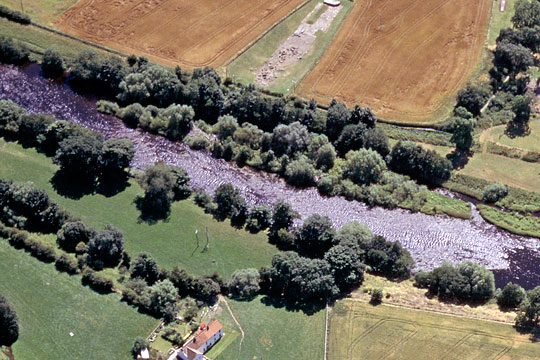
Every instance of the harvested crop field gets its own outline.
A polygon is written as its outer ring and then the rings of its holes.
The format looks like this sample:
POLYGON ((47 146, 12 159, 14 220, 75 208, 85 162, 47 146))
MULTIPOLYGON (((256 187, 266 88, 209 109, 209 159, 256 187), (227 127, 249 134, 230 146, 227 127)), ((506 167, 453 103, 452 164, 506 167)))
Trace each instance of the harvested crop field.
POLYGON ((521 335, 509 324, 453 316, 382 305, 374 306, 362 302, 345 300, 337 303, 330 316, 327 354, 329 360, 369 360, 373 359, 428 360, 457 360, 466 359, 487 360, 538 359, 540 355, 540 345, 531 341, 527 335, 521 335))
POLYGON ((210 0, 189 1, 185 0, 83 0, 65 12, 57 19, 56 26, 67 33, 129 53, 141 54, 168 64, 178 64, 187 68, 221 65, 251 44, 276 23, 287 16, 308 0, 277 0, 268 2, 263 0, 230 0, 226 2, 210 0))
POLYGON ((355 2, 354 7, 336 38, 318 64, 303 81, 298 91, 302 96, 313 98, 327 105, 333 97, 352 105, 357 103, 371 107, 377 115, 385 119, 408 122, 428 122, 441 115, 451 106, 454 96, 472 74, 481 54, 491 3, 487 0, 470 1, 466 0, 363 0, 355 2))

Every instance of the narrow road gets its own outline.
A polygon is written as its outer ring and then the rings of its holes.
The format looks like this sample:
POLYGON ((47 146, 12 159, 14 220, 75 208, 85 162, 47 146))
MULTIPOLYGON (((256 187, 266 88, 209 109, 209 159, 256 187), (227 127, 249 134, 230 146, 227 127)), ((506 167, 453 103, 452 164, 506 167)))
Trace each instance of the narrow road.
POLYGON ((241 333, 241 338, 239 347, 239 351, 240 351, 245 335, 244 331, 240 324, 233 313, 226 299, 226 298, 221 295, 218 296, 219 301, 224 303, 228 310, 233 320, 239 329, 241 333))

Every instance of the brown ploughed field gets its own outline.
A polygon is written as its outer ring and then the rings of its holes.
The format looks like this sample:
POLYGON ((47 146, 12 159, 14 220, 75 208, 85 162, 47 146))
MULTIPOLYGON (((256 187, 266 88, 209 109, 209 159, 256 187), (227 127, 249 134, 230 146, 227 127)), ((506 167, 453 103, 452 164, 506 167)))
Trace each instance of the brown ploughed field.
POLYGON ((178 64, 187 68, 221 65, 259 38, 262 34, 308 0, 195 0, 82 0, 63 13, 56 21, 56 27, 68 33, 121 51, 147 56, 155 60, 172 65, 178 64))
POLYGON ((464 86, 472 74, 481 54, 491 4, 489 0, 359 0, 354 6, 338 35, 320 61, 302 82, 298 90, 299 94, 327 105, 333 97, 352 106, 356 103, 371 107, 379 117, 392 120, 418 123, 432 121, 443 114, 459 89, 464 86))

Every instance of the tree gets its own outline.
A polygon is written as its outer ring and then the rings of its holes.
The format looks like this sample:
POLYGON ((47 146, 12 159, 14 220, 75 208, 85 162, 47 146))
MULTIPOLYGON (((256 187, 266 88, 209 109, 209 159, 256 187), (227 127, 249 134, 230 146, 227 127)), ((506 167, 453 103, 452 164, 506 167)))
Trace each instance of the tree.
POLYGON ((509 281, 505 286, 502 291, 497 298, 497 302, 501 307, 506 308, 515 308, 519 307, 524 300, 525 300, 526 296, 525 290, 520 286, 509 281))
POLYGON ((474 85, 469 84, 466 88, 459 91, 457 98, 457 103, 456 107, 463 107, 471 113, 476 116, 480 115, 480 111, 489 98, 489 92, 482 88, 474 85))
POLYGON ((332 246, 335 234, 335 230, 332 227, 332 222, 328 217, 315 214, 307 218, 302 226, 296 230, 296 245, 300 254, 311 257, 322 257, 326 252, 332 246))
POLYGON ((107 225, 103 231, 96 232, 96 233, 90 240, 86 248, 86 251, 89 256, 92 266, 98 269, 104 266, 107 267, 115 267, 120 262, 124 248, 123 234, 117 229, 109 225, 107 225))
POLYGON ((148 285, 152 285, 158 280, 160 272, 158 265, 152 256, 147 253, 140 253, 137 258, 131 266, 130 269, 131 274, 131 278, 140 278, 145 280, 148 285))
POLYGON ((271 147, 278 157, 284 154, 291 156, 299 152, 303 152, 308 149, 311 142, 311 137, 309 132, 306 127, 298 122, 294 122, 289 125, 279 125, 273 130, 271 147))
POLYGON ((306 160, 296 160, 289 163, 286 168, 285 175, 288 184, 295 186, 302 187, 308 187, 313 185, 314 183, 315 170, 311 164, 306 160))
POLYGON ((368 128, 364 134, 364 148, 373 150, 379 153, 383 158, 387 156, 390 152, 390 147, 388 138, 384 132, 378 128, 368 128))
POLYGON ((335 245, 324 255, 324 259, 329 263, 336 284, 343 293, 362 284, 364 278, 363 271, 365 266, 362 261, 363 252, 359 246, 353 246, 335 245))
POLYGON ((227 183, 219 186, 216 190, 214 196, 214 201, 217 205, 217 209, 215 210, 214 215, 217 219, 222 221, 226 219, 235 216, 239 217, 244 216, 244 221, 246 215, 247 209, 247 205, 244 198, 240 194, 237 189, 234 188, 232 184, 227 183))
POLYGON ((43 56, 41 68, 44 76, 47 78, 51 78, 55 79, 63 75, 65 68, 64 62, 60 54, 52 49, 47 49, 43 56))
POLYGON ((343 176, 358 184, 369 184, 377 182, 386 168, 386 164, 380 155, 376 151, 365 149, 361 149, 357 151, 351 151, 346 154, 346 163, 343 170, 343 176))
POLYGON ((188 134, 192 127, 192 124, 195 114, 193 110, 190 106, 184 105, 172 105, 160 111, 159 116, 165 119, 166 123, 166 136, 170 139, 175 140, 182 139, 188 134))
POLYGON ((336 152, 332 144, 323 144, 317 151, 316 158, 316 162, 317 168, 327 171, 333 168, 336 158, 336 152))
POLYGON ((255 269, 240 269, 235 271, 232 275, 228 285, 229 290, 235 298, 244 299, 250 299, 257 295, 260 289, 259 283, 260 279, 259 272, 255 269))
POLYGON ((21 108, 16 104, 10 100, 0 100, 0 134, 17 133, 19 129, 19 125, 21 121, 22 116, 27 112, 21 108))
POLYGON ((230 115, 225 115, 220 117, 219 116, 217 123, 213 127, 213 132, 217 135, 220 140, 224 140, 233 136, 235 132, 239 127, 236 118, 230 115))
POLYGON ((516 95, 512 102, 512 111, 515 115, 513 122, 522 127, 527 127, 530 118, 531 110, 531 105, 533 98, 530 96, 516 95))
POLYGON ((57 234, 57 242, 59 246, 63 249, 68 252, 74 252, 78 244, 81 243, 85 244, 89 242, 96 234, 95 230, 91 228, 86 226, 82 221, 75 221, 71 222, 68 222, 64 224, 57 234))
POLYGON ((335 143, 336 144, 336 148, 341 155, 345 155, 349 151, 354 150, 358 150, 364 147, 365 141, 365 134, 367 129, 364 124, 360 123, 361 124, 353 124, 345 126, 342 131, 341 134, 335 143))
POLYGON ((29 57, 30 53, 29 49, 24 45, 22 43, 16 42, 9 38, 3 37, 5 36, 0 36, 0 62, 10 64, 21 65, 29 61, 29 57))
POLYGON ((144 175, 139 181, 140 185, 145 191, 144 197, 139 199, 138 207, 142 212, 144 216, 156 219, 167 217, 170 211, 171 204, 174 197, 175 176, 168 166, 161 162, 159 162, 152 166, 147 167, 144 175))
POLYGON ((99 167, 99 162, 103 147, 103 141, 101 136, 89 135, 72 136, 65 139, 60 142, 59 147, 53 160, 54 163, 60 166, 60 170, 65 174, 69 174, 74 177, 79 181, 90 183, 94 183, 99 167))
POLYGON ((173 187, 174 200, 182 200, 187 198, 191 195, 193 191, 190 185, 190 178, 186 170, 182 168, 175 166, 169 166, 169 170, 170 169, 175 179, 173 187))
POLYGON ((149 343, 146 339, 141 337, 137 337, 134 341, 131 351, 132 357, 135 359, 137 359, 141 352, 141 350, 147 349, 149 347, 149 343))
POLYGON ((144 109, 140 103, 134 103, 127 106, 121 110, 119 116, 124 122, 128 126, 132 128, 136 128, 139 124, 139 120, 143 114, 144 109))
POLYGON ((540 4, 536 1, 518 0, 515 5, 515 11, 514 15, 511 20, 515 27, 519 29, 521 28, 528 27, 530 28, 536 25, 540 25, 540 4))
POLYGON ((104 58, 96 52, 91 50, 82 50, 71 63, 70 78, 70 83, 79 91, 90 93, 99 93, 100 95, 115 96, 119 93, 120 84, 127 75, 127 69, 124 62, 120 58, 116 57, 104 58))
POLYGON ((41 114, 26 114, 21 116, 20 121, 18 127, 18 139, 23 145, 27 146, 38 147, 39 143, 47 132, 49 127, 56 121, 53 116, 41 114))
POLYGON ((468 119, 459 117, 455 117, 453 125, 453 133, 451 139, 452 142, 456 144, 456 148, 465 151, 469 150, 472 145, 473 141, 473 134, 476 123, 475 119, 468 119))
POLYGON ((101 170, 101 174, 107 176, 112 176, 122 174, 125 168, 129 167, 131 161, 135 155, 135 151, 132 140, 123 138, 125 139, 109 139, 104 142, 100 160, 101 170))
POLYGON ((15 342, 16 342, 19 336, 19 331, 18 318, 16 313, 13 307, 12 307, 4 296, 0 295, 0 345, 11 346, 15 342))
POLYGON ((194 69, 192 80, 187 87, 185 96, 187 101, 189 102, 195 111, 196 116, 198 119, 202 119, 210 123, 214 123, 221 114, 225 98, 222 90, 220 87, 220 80, 218 75, 213 71, 205 69, 194 69))
POLYGON ((373 238, 373 234, 369 228, 365 225, 361 224, 356 221, 345 223, 338 232, 335 238, 336 243, 354 248, 354 246, 359 246, 363 249, 367 249, 369 244, 373 238))
POLYGON ((349 111, 344 103, 338 102, 333 99, 329 106, 327 113, 326 128, 326 133, 331 141, 338 139, 343 129, 346 125, 351 124, 351 112, 349 111))
POLYGON ((534 63, 534 59, 529 49, 520 44, 514 44, 507 41, 503 41, 497 45, 494 62, 497 66, 507 70, 514 77, 520 72, 525 70, 534 63))
POLYGON ((275 204, 273 210, 271 231, 274 233, 281 229, 285 229, 286 230, 290 228, 294 220, 300 217, 298 213, 292 208, 290 204, 286 203, 283 199, 279 199, 275 204))
POLYGON ((246 227, 247 230, 253 233, 257 233, 258 232, 266 229, 270 226, 272 218, 271 216, 272 210, 266 205, 259 205, 252 207, 249 211, 247 216, 246 227))
POLYGON ((173 305, 176 301, 178 297, 178 291, 170 280, 166 279, 162 281, 158 281, 153 285, 148 288, 148 293, 150 300, 150 310, 157 314, 164 315, 168 307, 173 305))

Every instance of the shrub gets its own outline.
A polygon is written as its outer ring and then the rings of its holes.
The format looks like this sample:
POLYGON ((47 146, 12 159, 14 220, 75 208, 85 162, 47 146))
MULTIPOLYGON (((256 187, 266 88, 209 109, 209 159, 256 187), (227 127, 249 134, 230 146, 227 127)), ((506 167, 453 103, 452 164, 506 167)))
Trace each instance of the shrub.
POLYGON ((202 208, 208 213, 212 212, 215 205, 211 196, 205 192, 201 190, 196 190, 194 196, 194 201, 198 206, 202 208))
POLYGON ((140 354, 141 350, 146 349, 149 347, 149 343, 146 339, 141 337, 137 337, 134 341, 131 351, 131 353, 134 359, 137 359, 138 355, 140 354))
POLYGON ((285 176, 288 184, 295 186, 302 187, 306 187, 314 185, 314 174, 315 170, 311 164, 304 160, 297 160, 289 163, 286 167, 285 176))
POLYGON ((16 313, 13 307, 8 302, 6 298, 0 295, 0 348, 2 345, 11 346, 15 342, 16 342, 19 336, 19 331, 18 318, 16 313))
POLYGON ((114 102, 112 102, 105 100, 99 100, 97 103, 97 110, 100 112, 110 115, 115 115, 119 112, 120 108, 118 104, 114 102))
POLYGON ((41 68, 43 75, 47 78, 51 78, 56 79, 63 75, 65 68, 63 60, 61 56, 56 52, 52 49, 48 49, 44 52, 41 68))
POLYGON ((520 306, 523 301, 526 297, 525 290, 520 286, 516 284, 509 282, 503 289, 497 298, 497 302, 501 307, 506 308, 516 308, 520 306))
POLYGON ((69 252, 74 252, 79 244, 83 242, 83 246, 96 234, 95 230, 88 227, 81 221, 77 221, 73 222, 68 222, 64 224, 57 234, 57 242, 60 247, 65 250, 69 252))
POLYGON ((339 179, 335 176, 331 175, 326 175, 319 179, 317 183, 317 187, 320 194, 330 196, 334 196, 337 192, 337 188, 336 188, 339 183, 339 179))
POLYGON ((370 303, 374 305, 377 305, 381 303, 383 298, 383 290, 380 288, 376 288, 375 290, 374 288, 371 294, 370 303))
POLYGON ((255 269, 240 269, 235 271, 232 275, 231 279, 228 284, 229 292, 235 297, 241 299, 248 299, 252 298, 257 295, 260 289, 259 283, 260 279, 259 272, 255 269))
POLYGON ((369 184, 377 182, 386 168, 386 165, 380 154, 375 151, 367 149, 361 149, 357 151, 351 151, 346 154, 346 158, 347 160, 343 170, 344 170, 343 176, 358 184, 369 184))
POLYGON ((66 272, 69 274, 76 274, 78 271, 78 265, 77 260, 65 253, 62 253, 58 258, 56 261, 55 265, 57 270, 66 272))
POLYGON ((56 259, 56 254, 55 250, 51 247, 47 245, 42 243, 38 240, 30 238, 26 242, 26 248, 30 253, 33 256, 44 262, 54 262, 56 259))
POLYGON ((258 232, 266 229, 270 226, 271 222, 271 210, 268 206, 264 205, 255 206, 250 209, 247 216, 246 227, 247 230, 253 233, 257 233, 258 232))
POLYGON ((120 111, 119 111, 118 115, 124 122, 128 127, 135 128, 139 125, 139 121, 145 110, 139 103, 133 103, 124 108, 120 111))
POLYGON ((29 57, 30 53, 26 46, 23 45, 3 36, 0 36, 0 62, 5 63, 18 65, 23 64, 29 61, 29 57))
POLYGON ((26 14, 11 9, 0 5, 0 17, 6 18, 7 19, 11 21, 17 22, 21 24, 26 25, 31 23, 31 18, 26 14))
POLYGON ((107 278, 103 275, 95 272, 91 270, 88 270, 83 273, 82 280, 83 285, 87 285, 94 290, 101 293, 108 293, 112 292, 114 284, 112 280, 107 278))
POLYGON ((493 184, 488 185, 484 188, 482 197, 483 201, 494 203, 500 200, 505 197, 508 193, 508 187, 505 185, 497 183, 493 183, 493 184))
POLYGON ((420 288, 428 288, 430 285, 432 280, 431 278, 431 274, 427 272, 421 271, 419 271, 419 272, 415 274, 414 281, 416 286, 420 288))
POLYGON ((210 147, 210 143, 208 139, 205 136, 201 135, 198 135, 194 136, 190 136, 186 138, 185 139, 186 144, 191 148, 195 150, 205 150, 209 148, 210 147))

